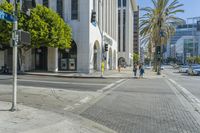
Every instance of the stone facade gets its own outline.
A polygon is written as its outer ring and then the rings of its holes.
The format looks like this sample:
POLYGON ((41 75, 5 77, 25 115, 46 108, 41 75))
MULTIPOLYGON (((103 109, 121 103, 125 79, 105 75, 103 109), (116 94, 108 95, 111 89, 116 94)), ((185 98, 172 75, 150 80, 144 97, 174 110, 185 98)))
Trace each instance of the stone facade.
MULTIPOLYGON (((118 27, 117 22, 118 17, 117 12, 117 0, 61 0, 62 5, 57 6, 59 0, 50 0, 46 1, 40 0, 36 0, 36 4, 44 4, 57 12, 61 10, 61 15, 67 24, 68 23, 72 28, 73 42, 74 47, 74 51, 62 51, 56 48, 46 48, 32 49, 31 51, 27 52, 27 56, 25 56, 25 63, 24 67, 25 71, 37 70, 38 66, 41 66, 41 70, 57 72, 61 69, 65 71, 74 71, 88 73, 101 70, 101 61, 105 58, 105 69, 117 69, 117 32, 118 27), (92 23, 91 20, 92 12, 96 12, 96 22, 92 23), (108 43, 108 51, 104 51, 104 45, 108 43), (74 9, 77 9, 77 14, 74 14, 74 9), (72 15, 77 15, 75 17, 72 15), (104 41, 101 39, 104 38, 104 41), (74 53, 71 55, 69 54, 74 53)), ((9 1, 13 3, 13 0, 9 1)))

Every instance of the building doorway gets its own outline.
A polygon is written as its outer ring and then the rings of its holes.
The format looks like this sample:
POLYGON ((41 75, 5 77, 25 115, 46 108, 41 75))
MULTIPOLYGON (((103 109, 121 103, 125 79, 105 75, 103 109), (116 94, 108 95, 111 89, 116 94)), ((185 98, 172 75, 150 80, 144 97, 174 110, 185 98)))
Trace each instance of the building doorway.
POLYGON ((60 71, 76 71, 77 69, 77 46, 75 42, 76 41, 72 41, 71 48, 69 49, 59 49, 58 52, 59 52, 58 59, 58 66, 60 71))
POLYGON ((125 67, 126 67, 126 63, 125 58, 121 57, 118 59, 118 66, 125 67))
POLYGON ((39 47, 41 48, 36 48, 35 51, 35 69, 38 70, 47 71, 47 56, 48 52, 47 47, 39 47))

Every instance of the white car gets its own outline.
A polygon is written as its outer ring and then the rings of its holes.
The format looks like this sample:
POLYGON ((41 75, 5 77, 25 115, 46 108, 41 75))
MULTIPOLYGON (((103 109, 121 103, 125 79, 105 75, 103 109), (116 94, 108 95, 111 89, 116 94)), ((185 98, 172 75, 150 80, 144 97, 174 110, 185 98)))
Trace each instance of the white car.
POLYGON ((182 73, 187 73, 189 68, 189 66, 183 66, 179 68, 179 72, 182 73))
POLYGON ((151 69, 153 67, 149 66, 145 66, 145 69, 151 69))
POLYGON ((164 70, 164 66, 159 67, 162 69, 160 70, 164 70))

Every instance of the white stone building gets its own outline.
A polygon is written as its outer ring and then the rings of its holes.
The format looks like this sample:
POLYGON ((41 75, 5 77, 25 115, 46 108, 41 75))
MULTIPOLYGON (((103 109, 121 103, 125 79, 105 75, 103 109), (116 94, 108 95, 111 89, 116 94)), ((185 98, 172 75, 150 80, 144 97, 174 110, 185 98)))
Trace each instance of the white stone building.
POLYGON ((137 11, 138 9, 136 2, 136 0, 118 0, 118 63, 121 65, 132 65, 133 44, 134 23, 134 11, 137 11))
MULTIPOLYGON (((24 69, 27 71, 34 70, 51 71, 55 72, 59 71, 75 71, 79 72, 90 73, 94 71, 100 71, 101 67, 101 62, 104 58, 106 63, 105 68, 108 69, 117 69, 117 32, 118 27, 117 22, 118 18, 117 11, 118 11, 117 4, 117 0, 36 0, 36 4, 42 4, 56 11, 60 15, 62 16, 66 23, 67 23, 72 27, 73 33, 73 38, 72 49, 68 50, 60 50, 57 48, 50 48, 43 47, 30 50, 27 54, 25 61, 24 69), (92 12, 96 12, 96 22, 91 23, 92 12), (104 53, 104 45, 108 43, 108 51, 104 53), (103 34, 104 42, 102 44, 102 36, 103 34)), ((0 52, 0 57, 2 54, 0 52)), ((11 2, 14 0, 10 0, 11 2)))

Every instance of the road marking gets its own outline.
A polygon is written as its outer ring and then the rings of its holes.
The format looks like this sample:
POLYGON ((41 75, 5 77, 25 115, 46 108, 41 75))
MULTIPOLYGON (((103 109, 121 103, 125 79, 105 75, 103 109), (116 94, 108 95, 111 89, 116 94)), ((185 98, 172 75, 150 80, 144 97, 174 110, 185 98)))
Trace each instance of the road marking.
POLYGON ((166 82, 175 94, 180 101, 183 106, 184 106, 186 110, 190 112, 192 116, 196 119, 199 124, 200 124, 200 112, 198 111, 198 107, 197 107, 192 103, 189 101, 188 100, 180 91, 181 90, 176 89, 178 88, 176 87, 175 86, 169 79, 164 81, 166 81, 166 82))
POLYGON ((67 105, 64 109, 65 111, 69 110, 73 110, 74 108, 73 107, 68 105, 68 107, 67 105))
POLYGON ((101 92, 101 93, 106 91, 107 90, 111 89, 114 85, 118 84, 124 81, 126 79, 122 79, 120 80, 119 80, 114 83, 112 83, 97 91, 97 92, 101 92))
MULTIPOLYGON (((118 81, 118 84, 112 87, 107 91, 104 92, 106 93, 103 93, 96 98, 91 101, 89 105, 86 105, 82 107, 83 108, 79 110, 78 113, 79 114, 83 113, 83 112, 96 103, 104 97, 109 94, 116 89, 121 86, 128 81, 130 80, 128 79, 121 79, 121 80, 114 82, 117 83, 118 81)), ((97 92, 102 92, 102 90, 100 90, 97 92)))
POLYGON ((196 111, 198 111, 200 114, 200 100, 196 97, 190 92, 185 88, 183 87, 175 81, 169 78, 168 80, 176 86, 178 87, 176 87, 181 94, 192 104, 196 111))
POLYGON ((88 96, 83 99, 79 101, 81 102, 79 103, 86 103, 90 101, 91 99, 92 98, 88 96))
POLYGON ((58 84, 66 84, 70 85, 68 84, 76 85, 80 85, 93 86, 104 86, 105 84, 90 83, 79 83, 75 82, 77 83, 69 82, 60 82, 56 81, 58 82, 52 81, 46 81, 36 80, 32 80, 18 79, 18 81, 28 82, 39 83, 45 83, 58 84))

